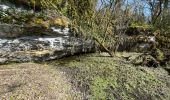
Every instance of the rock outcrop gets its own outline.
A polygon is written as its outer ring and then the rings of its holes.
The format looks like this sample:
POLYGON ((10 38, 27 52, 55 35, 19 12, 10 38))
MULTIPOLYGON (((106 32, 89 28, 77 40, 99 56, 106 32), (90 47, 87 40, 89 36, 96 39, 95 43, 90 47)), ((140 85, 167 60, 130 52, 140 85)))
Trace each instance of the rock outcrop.
POLYGON ((69 32, 69 28, 64 28, 62 29, 58 27, 53 26, 48 28, 43 27, 39 25, 31 26, 25 26, 13 24, 0 24, 0 38, 13 38, 25 36, 45 36, 43 35, 50 36, 60 36, 71 35, 73 34, 69 32))
POLYGON ((0 62, 1 64, 6 63, 13 62, 17 62, 36 61, 43 61, 56 59, 75 54, 79 53, 88 52, 93 52, 94 50, 94 48, 93 41, 89 40, 84 40, 80 38, 70 37, 69 36, 51 37, 46 36, 42 37, 37 37, 30 36, 32 37, 24 37, 12 39, 0 39, 0 62))
POLYGON ((39 28, 34 27, 34 28, 29 27, 29 31, 28 30, 28 28, 22 27, 18 25, 2 24, 1 23, 0 34, 0 63, 2 64, 12 62, 17 62, 36 61, 43 61, 56 59, 75 54, 80 53, 90 52, 94 52, 94 42, 90 39, 85 40, 85 39, 79 37, 75 37, 70 33, 68 28, 66 28, 62 30, 58 28, 58 29, 54 27, 51 29, 39 29, 39 31, 39 32, 43 34, 33 34, 38 32, 35 31, 39 28), (26 32, 31 32, 33 33, 29 35, 23 33, 26 32))
POLYGON ((35 15, 30 11, 17 8, 15 10, 11 9, 10 8, 10 7, 5 5, 1 5, 0 8, 3 16, 0 16, 0 64, 3 64, 13 62, 20 62, 37 61, 41 62, 42 61, 51 60, 60 58, 80 53, 93 52, 95 51, 94 42, 92 39, 85 39, 82 37, 75 37, 73 32, 70 32, 70 29, 68 28, 69 24, 69 20, 65 17, 61 15, 57 15, 57 13, 53 14, 53 12, 48 11, 49 15, 48 13, 47 19, 44 19, 39 12, 35 13, 35 15))

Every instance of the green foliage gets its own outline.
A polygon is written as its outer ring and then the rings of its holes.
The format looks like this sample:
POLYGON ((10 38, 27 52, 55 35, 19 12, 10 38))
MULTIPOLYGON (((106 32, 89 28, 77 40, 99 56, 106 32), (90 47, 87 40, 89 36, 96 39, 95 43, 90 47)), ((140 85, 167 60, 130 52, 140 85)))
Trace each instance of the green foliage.
POLYGON ((84 20, 89 21, 89 19, 91 19, 93 15, 95 8, 94 10, 95 5, 92 3, 96 1, 94 0, 85 0, 87 1, 81 0, 77 1, 73 0, 68 0, 68 17, 75 19, 74 18, 81 20, 81 19, 84 20))
POLYGON ((14 97, 10 96, 10 100, 13 100, 13 98, 14 97))
POLYGON ((153 27, 153 26, 146 23, 141 23, 135 22, 131 22, 130 26, 128 27, 137 28, 148 29, 152 29, 153 27))

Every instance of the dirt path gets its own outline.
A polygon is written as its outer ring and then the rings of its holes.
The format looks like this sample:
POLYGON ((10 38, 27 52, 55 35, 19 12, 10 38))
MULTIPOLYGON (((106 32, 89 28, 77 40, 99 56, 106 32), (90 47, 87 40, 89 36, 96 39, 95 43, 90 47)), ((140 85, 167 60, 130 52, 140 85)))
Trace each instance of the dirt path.
POLYGON ((64 72, 58 70, 51 67, 47 65, 38 64, 32 63, 22 63, 22 64, 2 65, 0 67, 0 100, 54 100, 77 99, 79 95, 73 90, 70 82, 69 81, 66 77, 64 72))

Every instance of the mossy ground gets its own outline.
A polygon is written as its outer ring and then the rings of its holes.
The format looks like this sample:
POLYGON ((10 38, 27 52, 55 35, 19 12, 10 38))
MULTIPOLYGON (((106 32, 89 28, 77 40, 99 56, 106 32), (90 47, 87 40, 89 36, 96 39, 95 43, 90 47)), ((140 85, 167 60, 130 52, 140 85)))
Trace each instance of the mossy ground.
POLYGON ((25 98, 23 99, 40 100, 45 99, 51 100, 53 97, 57 99, 80 100, 86 99, 91 100, 169 100, 170 96, 170 77, 167 71, 160 67, 158 68, 151 68, 143 66, 134 66, 124 59, 121 58, 121 56, 127 56, 120 52, 119 56, 112 58, 107 55, 103 54, 98 54, 90 54, 80 55, 64 58, 59 60, 51 61, 39 64, 33 63, 25 63, 17 64, 15 63, 7 65, 0 65, 0 98, 2 99, 6 98, 13 99, 20 99, 25 98))
POLYGON ((101 55, 95 54, 88 54, 88 55, 69 57, 71 58, 67 58, 57 61, 53 61, 49 63, 52 64, 52 65, 62 69, 68 69, 71 71, 65 71, 68 72, 69 76, 71 75, 74 81, 72 82, 79 88, 81 92, 85 94, 85 98, 91 99, 94 100, 116 100, 114 99, 123 100, 168 100, 170 97, 170 79, 169 81, 170 76, 168 74, 164 69, 160 68, 151 68, 139 66, 136 66, 132 65, 121 59, 115 58, 105 57, 101 57, 101 55))

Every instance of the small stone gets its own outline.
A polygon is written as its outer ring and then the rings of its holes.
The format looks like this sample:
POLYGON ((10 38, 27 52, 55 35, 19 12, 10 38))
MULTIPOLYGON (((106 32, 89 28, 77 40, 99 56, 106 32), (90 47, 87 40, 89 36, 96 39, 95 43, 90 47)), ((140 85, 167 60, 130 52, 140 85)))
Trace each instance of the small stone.
POLYGON ((9 60, 7 58, 0 58, 0 64, 4 64, 9 60))

